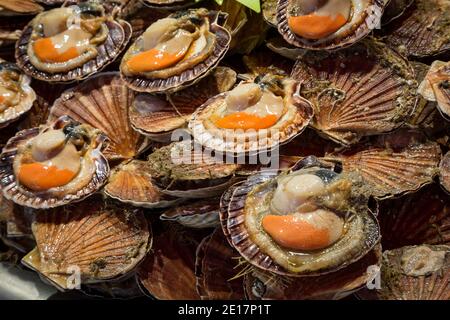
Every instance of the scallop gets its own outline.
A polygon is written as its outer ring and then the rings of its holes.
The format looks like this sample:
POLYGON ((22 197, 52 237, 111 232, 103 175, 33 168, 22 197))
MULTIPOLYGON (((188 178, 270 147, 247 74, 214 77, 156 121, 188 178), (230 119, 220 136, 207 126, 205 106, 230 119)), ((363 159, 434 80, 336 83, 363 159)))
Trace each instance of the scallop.
POLYGON ((188 203, 179 205, 164 212, 160 217, 161 220, 168 221, 176 221, 182 225, 193 228, 207 228, 216 227, 219 223, 219 198, 208 198, 210 199, 195 200, 188 203))
POLYGON ((431 101, 436 101, 438 109, 446 120, 450 119, 450 62, 435 61, 430 68, 419 88, 419 92, 426 100, 431 101))
POLYGON ((33 0, 20 0, 22 1, 14 0, 0 0, 0 16, 5 16, 28 15, 33 15, 42 12, 44 8, 33 0))

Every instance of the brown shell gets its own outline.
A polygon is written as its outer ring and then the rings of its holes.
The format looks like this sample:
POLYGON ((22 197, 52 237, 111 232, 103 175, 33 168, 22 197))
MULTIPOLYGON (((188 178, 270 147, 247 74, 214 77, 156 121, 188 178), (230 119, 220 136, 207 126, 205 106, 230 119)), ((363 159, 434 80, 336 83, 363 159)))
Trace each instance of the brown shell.
POLYGON ((278 0, 277 11, 278 30, 279 32, 287 42, 297 47, 313 50, 330 50, 339 49, 350 46, 359 41, 370 34, 376 26, 382 15, 386 4, 384 0, 372 0, 360 21, 358 21, 358 25, 350 29, 350 31, 340 36, 328 40, 321 43, 316 40, 310 40, 301 37, 292 32, 288 24, 287 12, 288 10, 288 5, 291 0, 278 0))
POLYGON ((130 204, 135 206, 149 208, 158 208, 170 206, 176 204, 178 199, 163 195, 158 188, 153 185, 150 175, 146 166, 146 162, 138 160, 131 160, 133 161, 123 164, 122 164, 115 168, 111 174, 109 180, 104 189, 105 194, 112 198, 116 199, 122 202, 130 204))
POLYGON ((237 267, 238 261, 236 258, 239 254, 229 246, 222 232, 221 228, 217 228, 211 235, 203 239, 197 249, 196 256, 195 273, 197 278, 196 283, 197 291, 203 300, 239 300, 244 298, 243 281, 243 277, 233 278, 240 272, 237 267))
MULTIPOLYGON (((17 133, 14 137, 10 139, 4 148, 0 157, 0 185, 4 196, 9 199, 22 206, 40 209, 46 209, 65 205, 71 202, 79 201, 89 196, 100 189, 107 181, 109 174, 109 166, 107 161, 101 152, 106 137, 97 130, 93 131, 94 136, 92 138, 90 155, 95 164, 96 171, 87 185, 83 187, 79 190, 75 190, 71 193, 65 194, 61 194, 57 192, 34 192, 23 186, 19 183, 14 173, 13 164, 15 157, 17 156, 19 147, 30 139, 36 137, 44 127, 38 128, 26 129, 17 133)), ((52 123, 49 126, 58 128, 62 124, 71 118, 63 116, 52 123)))
POLYGON ((62 115, 68 115, 77 121, 88 124, 100 130, 107 135, 110 141, 107 148, 104 153, 108 160, 117 160, 130 159, 136 156, 147 147, 149 142, 132 129, 128 117, 128 106, 131 105, 134 99, 134 92, 127 87, 120 78, 117 72, 100 73, 94 77, 63 93, 60 98, 55 101, 50 111, 49 121, 62 115))
POLYGON ((258 50, 252 51, 249 55, 245 55, 242 60, 246 68, 250 74, 248 77, 252 79, 262 74, 270 73, 275 74, 288 75, 291 73, 293 66, 293 61, 274 55, 271 51, 264 47, 259 47, 258 50))
POLYGON ((382 25, 385 25, 400 17, 414 2, 414 0, 388 0, 388 4, 385 9, 384 13, 382 17, 382 25))
POLYGON ((373 40, 368 39, 348 49, 332 52, 310 52, 297 61, 291 75, 295 79, 303 83, 301 94, 315 105, 315 116, 312 122, 313 127, 330 138, 342 144, 346 145, 357 142, 362 136, 375 135, 391 131, 402 125, 413 111, 417 100, 416 92, 417 86, 413 70, 407 61, 381 43, 373 40))
POLYGON ((6 47, 4 48, 9 50, 8 55, 12 54, 11 55, 11 59, 7 60, 14 60, 14 51, 13 47, 15 43, 20 37, 23 29, 30 20, 30 16, 14 16, 12 17, 1 17, 0 22, 0 48, 6 47))
POLYGON ((345 298, 366 285, 371 279, 370 266, 373 268, 381 264, 381 246, 379 245, 358 261, 341 270, 325 275, 315 277, 301 278, 295 278, 277 275, 254 268, 252 272, 246 275, 244 285, 247 298, 252 300, 337 300, 345 298))
POLYGON ((220 12, 210 12, 210 31, 214 34, 216 38, 214 50, 207 59, 178 75, 170 77, 166 79, 149 79, 138 77, 131 77, 122 75, 122 77, 128 86, 135 91, 152 93, 171 92, 177 91, 194 84, 207 75, 211 70, 217 66, 220 61, 225 55, 229 47, 231 36, 227 29, 223 27, 227 14, 220 12))
POLYGON ((439 110, 444 117, 445 118, 450 121, 450 62, 446 62, 448 63, 444 63, 439 67, 435 69, 437 70, 432 70, 427 74, 426 79, 429 83, 433 92, 439 110))
POLYGON ((72 82, 84 79, 99 71, 115 60, 125 48, 131 36, 132 30, 128 21, 120 20, 107 20, 105 23, 109 30, 108 36, 104 43, 97 47, 98 53, 95 59, 90 60, 83 65, 72 70, 67 70, 66 72, 54 73, 50 73, 39 70, 30 62, 27 52, 27 50, 32 32, 32 28, 31 23, 25 27, 20 38, 16 43, 16 50, 15 55, 17 63, 22 70, 31 77, 49 82, 72 82))
POLYGON ((76 268, 80 270, 82 283, 93 283, 117 278, 128 273, 136 267, 145 256, 151 245, 151 232, 142 212, 136 210, 132 211, 122 208, 105 204, 101 197, 93 197, 75 205, 38 213, 32 228, 37 244, 36 248, 21 261, 47 278, 55 285, 63 289, 67 289, 69 277, 76 268))
POLYGON ((2 0, 0 3, 0 16, 7 15, 31 15, 36 14, 44 10, 44 8, 38 4, 33 0, 2 0))
POLYGON ((211 97, 223 92, 230 90, 236 81, 237 73, 229 68, 220 66, 215 69, 207 76, 194 85, 182 90, 166 96, 167 97, 145 94, 138 94, 134 102, 130 107, 129 112, 130 121, 134 129, 142 134, 154 139, 155 135, 158 136, 184 126, 191 115, 196 109, 211 97))
POLYGON ((442 186, 449 192, 450 192, 450 152, 447 152, 443 157, 440 164, 440 181, 442 186))
POLYGON ((152 252, 139 267, 137 271, 137 278, 145 293, 157 299, 166 300, 198 300, 200 297, 196 290, 196 280, 194 271, 195 265, 195 252, 201 238, 198 234, 181 229, 170 229, 169 225, 169 229, 164 231, 155 237, 152 252))
MULTIPOLYGON (((428 141, 420 142, 411 137, 409 131, 402 131, 406 140, 396 145, 389 144, 389 141, 375 141, 354 146, 336 153, 327 155, 324 159, 327 160, 340 162, 344 172, 357 171, 368 185, 372 195, 379 199, 387 198, 409 192, 414 192, 424 185, 432 182, 434 177, 438 172, 438 165, 441 158, 441 150, 439 146, 436 142, 428 141)), ((402 135, 401 132, 392 135, 402 135)))
POLYGON ((383 248, 389 250, 409 245, 432 244, 450 244, 450 204, 448 200, 448 196, 438 185, 434 184, 424 188, 413 194, 404 196, 397 199, 387 200, 380 203, 379 214, 378 218, 380 223, 381 232, 383 236, 382 241, 383 248))
POLYGON ((187 227, 198 228, 205 228, 216 227, 219 223, 219 198, 212 198, 210 199, 203 199, 185 204, 179 205, 164 212, 160 217, 160 220, 175 221, 187 227))
MULTIPOLYGON (((369 290, 365 289, 357 293, 358 297, 363 299, 378 300, 450 300, 450 246, 431 246, 425 245, 415 247, 406 247, 384 252, 381 270, 381 281, 379 290, 369 290), (441 265, 437 264, 434 270, 421 275, 417 274, 405 273, 404 265, 411 262, 416 257, 405 258, 404 254, 411 250, 417 250, 427 248, 435 252, 446 252, 441 265)), ((426 259, 426 256, 421 259, 426 259)))
POLYGON ((276 37, 267 39, 266 41, 266 45, 268 49, 277 54, 284 57, 285 58, 295 61, 303 56, 307 51, 307 49, 304 49, 293 46, 288 43, 282 38, 278 36, 276 37))
POLYGON ((152 9, 165 10, 172 11, 184 9, 195 5, 198 2, 202 0, 194 1, 196 0, 142 0, 142 3, 146 6, 152 9))
POLYGON ((262 0, 261 3, 261 8, 263 17, 266 22, 271 26, 276 28, 278 23, 277 20, 277 0, 262 0))
POLYGON ((450 3, 446 0, 415 0, 413 5, 398 19, 393 22, 387 30, 386 43, 390 46, 397 49, 409 57, 414 57, 418 58, 422 57, 433 56, 446 52, 450 49, 450 40, 448 36, 450 32, 450 21, 448 13, 450 9, 450 3))

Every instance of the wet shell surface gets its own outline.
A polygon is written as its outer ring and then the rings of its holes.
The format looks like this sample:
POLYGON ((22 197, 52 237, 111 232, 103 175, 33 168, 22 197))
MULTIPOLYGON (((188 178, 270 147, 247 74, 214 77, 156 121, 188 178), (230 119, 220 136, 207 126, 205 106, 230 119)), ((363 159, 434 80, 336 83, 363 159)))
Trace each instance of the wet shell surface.
MULTIPOLYGON (((55 63, 49 64, 57 66, 56 70, 50 72, 50 67, 45 70, 41 67, 37 67, 33 62, 35 58, 29 57, 29 49, 33 44, 32 37, 36 36, 36 22, 41 16, 39 15, 27 25, 22 32, 20 39, 16 43, 16 48, 15 57, 20 68, 28 75, 37 79, 49 82, 72 82, 84 79, 99 71, 115 60, 125 48, 131 36, 132 30, 130 24, 126 21, 109 17, 103 22, 107 30, 107 34, 106 39, 95 47, 96 55, 89 60, 87 60, 81 65, 74 64, 73 67, 66 67, 67 63, 72 63, 73 59, 60 63, 55 63)), ((90 3, 91 5, 103 8, 100 4, 90 3)), ((84 6, 89 7, 89 3, 84 6)))
MULTIPOLYGON (((363 201, 359 204, 354 203, 359 209, 341 209, 347 212, 358 212, 359 218, 350 219, 348 227, 354 231, 347 231, 346 236, 325 249, 320 249, 313 251, 294 251, 278 244, 274 240, 264 229, 260 218, 255 218, 255 214, 266 215, 273 211, 271 201, 280 178, 273 172, 268 172, 250 177, 245 181, 235 185, 222 196, 220 214, 222 227, 225 235, 233 247, 240 253, 242 257, 255 267, 283 276, 315 276, 325 274, 339 270, 360 259, 365 255, 378 243, 380 235, 378 224, 372 212, 368 209, 367 204, 363 204, 365 196, 359 195, 349 196, 358 198, 357 202, 363 201), (352 243, 357 245, 358 249, 348 251, 347 242, 344 238, 354 236, 359 239, 352 243), (286 256, 299 258, 301 262, 288 261, 284 261, 286 256), (364 221, 355 229, 349 226, 357 221, 364 221), (344 251, 353 253, 349 255, 341 255, 344 251), (361 231, 355 231, 361 227, 361 231)), ((316 174, 329 183, 339 185, 348 178, 336 178, 336 174, 327 169, 319 169, 314 165, 308 168, 309 158, 303 161, 306 166, 303 170, 293 171, 293 175, 316 174)), ((352 200, 346 200, 340 203, 346 207, 352 200)), ((358 188, 362 186, 361 182, 355 182, 358 188)), ((352 186, 353 192, 359 193, 356 188, 352 186)))
POLYGON ((109 143, 104 153, 108 160, 117 160, 130 159, 136 156, 146 148, 148 143, 146 139, 133 130, 128 118, 128 108, 133 102, 135 96, 134 92, 127 87, 116 72, 102 73, 63 93, 60 98, 55 101, 50 111, 49 120, 54 119, 63 115, 68 115, 79 122, 88 124, 100 130, 107 135, 109 139, 109 143))
POLYGON ((0 129, 15 121, 20 117, 31 109, 36 99, 36 94, 30 86, 30 78, 22 73, 20 69, 15 64, 5 61, 0 58, 0 90, 8 92, 13 92, 16 96, 16 101, 10 101, 10 103, 6 103, 4 102, 0 103, 0 129))
POLYGON ((204 151, 199 145, 193 144, 189 141, 179 142, 158 149, 148 157, 148 162, 153 179, 155 183, 160 189, 162 193, 172 196, 186 198, 197 198, 212 197, 221 195, 223 191, 235 181, 234 177, 239 165, 226 163, 221 159, 216 159, 209 153, 204 151))
POLYGON ((177 203, 177 199, 163 194, 160 191, 152 182, 150 174, 145 161, 133 160, 131 162, 125 163, 120 165, 114 169, 103 191, 110 197, 137 207, 156 208, 168 207, 177 203))
POLYGON ((133 211, 118 207, 105 205, 102 199, 93 197, 73 206, 55 209, 47 212, 39 212, 33 225, 33 233, 36 239, 37 245, 36 249, 23 258, 22 262, 27 266, 37 271, 59 288, 66 289, 72 284, 68 278, 76 270, 80 270, 82 283, 94 283, 118 278, 125 275, 135 268, 140 261, 144 258, 151 244, 151 232, 142 212, 135 210, 133 211))
POLYGON ((197 278, 196 282, 197 290, 203 300, 240 300, 244 298, 243 281, 243 277, 238 277, 239 271, 243 268, 238 268, 238 253, 230 247, 219 227, 211 235, 203 239, 197 249, 196 256, 196 260, 195 273, 197 278))
POLYGON ((207 76, 194 85, 182 90, 166 96, 159 96, 147 94, 138 94, 129 110, 130 121, 134 129, 154 140, 158 141, 162 139, 170 141, 172 131, 185 125, 192 114, 196 109, 211 97, 229 90, 234 84, 236 80, 236 72, 229 68, 220 66, 215 69, 207 76))
POLYGON ((185 204, 179 205, 164 212, 160 217, 160 220, 175 221, 187 227, 196 228, 207 228, 216 227, 219 223, 219 198, 213 198, 211 199, 204 199, 185 204))
POLYGON ((441 158, 441 150, 439 146, 436 142, 424 140, 423 142, 412 139, 409 131, 403 131, 403 132, 392 134, 392 138, 403 135, 405 141, 400 141, 396 145, 391 142, 389 137, 385 137, 383 141, 372 141, 372 143, 365 143, 348 148, 336 153, 325 156, 325 160, 337 161, 341 163, 344 172, 349 172, 353 171, 358 172, 369 186, 371 194, 379 199, 387 198, 418 190, 424 185, 432 182, 434 177, 438 172, 438 165, 441 158))
POLYGON ((147 7, 154 9, 171 11, 178 10, 193 6, 198 2, 202 0, 195 1, 191 0, 142 0, 142 3, 147 7))
POLYGON ((382 24, 383 26, 389 23, 398 18, 413 4, 415 0, 389 0, 388 4, 382 17, 382 24))
POLYGON ((278 31, 288 43, 301 48, 313 50, 332 50, 350 46, 367 36, 380 24, 381 17, 384 11, 385 1, 379 0, 350 1, 352 8, 349 19, 341 28, 330 34, 322 35, 318 39, 301 36, 296 34, 291 28, 289 24, 289 17, 292 11, 296 10, 295 6, 298 2, 291 0, 278 0, 277 13, 278 31))
POLYGON ((107 160, 101 152, 106 137, 97 130, 85 125, 79 125, 67 116, 63 116, 49 125, 36 128, 28 129, 18 132, 14 137, 10 139, 4 148, 0 158, 0 178, 1 188, 4 196, 9 199, 22 206, 40 209, 50 208, 65 205, 71 202, 82 200, 100 189, 106 182, 109 175, 109 166, 107 160), (34 139, 43 133, 50 130, 57 130, 72 126, 73 125, 80 130, 85 130, 89 138, 89 143, 85 145, 86 150, 83 156, 79 171, 70 182, 60 186, 54 186, 40 190, 33 190, 21 183, 15 171, 17 161, 20 161, 20 166, 22 166, 22 157, 27 155, 25 151, 31 148, 34 139))
POLYGON ((442 186, 449 192, 450 192, 450 152, 447 152, 447 154, 443 156, 442 160, 441 161, 439 171, 440 169, 440 181, 442 186))
POLYGON ((301 278, 295 278, 277 275, 254 268, 254 270, 246 275, 244 285, 247 298, 251 300, 321 300, 325 299, 332 300, 338 300, 346 297, 357 291, 369 282, 381 263, 381 246, 377 246, 363 258, 341 270, 325 275, 315 277, 301 278))
POLYGON ((174 92, 182 89, 197 82, 208 74, 211 70, 217 66, 221 59, 225 56, 230 44, 231 36, 227 29, 222 26, 226 22, 227 13, 211 11, 207 13, 206 9, 193 10, 183 11, 181 16, 179 13, 168 16, 176 18, 187 14, 188 15, 199 16, 194 19, 206 19, 209 24, 209 30, 214 36, 214 47, 211 52, 204 60, 199 62, 178 74, 167 77, 146 77, 145 73, 137 75, 124 74, 126 61, 130 58, 140 38, 129 48, 121 62, 121 73, 123 78, 129 87, 135 91, 151 93, 166 92, 174 92))
POLYGON ((435 61, 430 68, 425 78, 419 87, 419 92, 423 97, 429 101, 435 101, 437 104, 439 110, 444 118, 450 121, 450 62, 435 61))
POLYGON ((446 52, 450 49, 450 40, 448 36, 450 32, 450 27, 448 11, 450 10, 450 1, 446 0, 415 0, 413 5, 398 19, 389 25, 386 38, 386 42, 392 47, 407 55, 405 56, 419 58, 433 56, 446 52))
POLYGON ((381 273, 381 285, 379 290, 364 290, 358 293, 358 296, 364 299, 397 300, 450 300, 450 246, 438 246, 422 245, 420 246, 406 247, 384 252, 381 273))
POLYGON ((290 76, 303 84, 299 93, 315 105, 315 115, 311 126, 333 140, 345 145, 357 142, 363 136, 385 133, 397 128, 404 122, 413 111, 416 104, 416 95, 417 85, 412 68, 407 61, 381 43, 369 39, 348 49, 329 53, 308 53, 297 62, 290 76))
POLYGON ((36 14, 43 11, 45 9, 33 0, 20 0, 22 1, 14 0, 2 0, 0 3, 0 17, 7 16, 27 15, 31 15, 36 14))
POLYGON ((382 234, 382 242, 383 248, 390 250, 410 245, 431 244, 435 245, 450 244, 450 231, 449 227, 450 219, 450 205, 448 201, 448 196, 438 185, 434 184, 425 187, 417 192, 413 194, 403 196, 397 199, 387 200, 380 203, 379 213, 378 217, 382 234))
POLYGON ((259 129, 225 129, 217 126, 217 122, 213 121, 213 117, 222 117, 227 114, 227 110, 228 106, 227 102, 233 91, 229 91, 218 95, 210 99, 197 109, 190 119, 188 126, 196 142, 204 146, 205 148, 230 155, 255 154, 270 150, 278 146, 286 143, 298 135, 304 130, 311 120, 313 116, 313 108, 310 102, 300 96, 299 91, 301 87, 300 83, 291 79, 270 75, 264 77, 254 79, 256 80, 240 84, 242 87, 246 85, 256 84, 262 88, 263 94, 273 94, 277 97, 282 99, 283 109, 278 119, 270 126, 259 129))
POLYGON ((196 279, 194 271, 195 265, 195 254, 197 246, 202 238, 194 233, 179 228, 172 230, 166 230, 156 236, 153 245, 153 254, 147 256, 145 260, 139 267, 137 271, 137 279, 146 294, 150 294, 152 297, 163 300, 198 300, 200 297, 196 290, 196 279))

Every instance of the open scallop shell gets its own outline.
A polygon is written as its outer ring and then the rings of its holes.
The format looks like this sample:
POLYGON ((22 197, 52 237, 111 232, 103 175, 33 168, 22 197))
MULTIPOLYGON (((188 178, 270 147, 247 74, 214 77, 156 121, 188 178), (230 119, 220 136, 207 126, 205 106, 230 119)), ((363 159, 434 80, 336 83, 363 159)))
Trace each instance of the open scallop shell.
POLYGON ((432 182, 434 177, 438 172, 438 165, 441 158, 441 150, 439 146, 436 142, 428 141, 420 142, 411 137, 409 131, 403 131, 392 135, 394 137, 404 135, 404 140, 397 144, 393 144, 388 141, 375 141, 371 143, 364 143, 341 151, 337 153, 327 155, 324 159, 334 162, 339 162, 342 166, 344 172, 356 171, 361 175, 369 187, 372 195, 379 199, 387 198, 409 192, 414 192, 424 185, 432 182))
MULTIPOLYGON (((248 204, 247 199, 251 193, 263 198, 253 199, 253 201, 266 201, 263 194, 271 194, 272 190, 276 184, 277 172, 270 171, 249 177, 246 181, 238 183, 232 187, 222 196, 220 214, 222 228, 226 237, 230 243, 241 255, 244 259, 257 268, 273 273, 284 276, 299 277, 308 277, 326 274, 342 269, 359 260, 374 248, 380 240, 380 235, 378 223, 374 215, 366 205, 366 210, 363 214, 365 223, 366 223, 364 236, 365 240, 360 249, 354 256, 348 257, 343 261, 333 261, 334 265, 321 266, 318 270, 308 270, 307 266, 302 266, 303 270, 300 272, 291 272, 282 266, 276 263, 272 257, 262 251, 260 247, 255 243, 246 226, 245 218, 247 206, 253 208, 254 204, 248 204)), ((316 169, 321 166, 314 157, 308 157, 299 162, 292 170, 294 171, 304 168, 316 169)), ((332 174, 331 170, 326 171, 332 174)))
POLYGON ((134 102, 130 107, 129 112, 130 121, 134 129, 143 134, 156 141, 170 141, 172 131, 185 125, 192 114, 196 109, 211 97, 231 89, 236 81, 236 72, 229 68, 220 66, 215 69, 207 76, 194 85, 182 90, 166 96, 167 97, 147 94, 138 94, 134 102))
POLYGON ((211 154, 203 150, 199 145, 193 144, 189 141, 173 143, 157 150, 149 156, 148 160, 150 171, 154 181, 161 190, 162 193, 172 196, 184 198, 200 198, 220 196, 224 190, 236 181, 235 175, 240 165, 225 162, 221 159, 214 158, 211 154))
POLYGON ((380 203, 379 214, 378 218, 380 223, 381 232, 383 236, 382 241, 383 248, 389 250, 409 245, 432 244, 450 244, 450 204, 448 200, 448 196, 438 185, 434 184, 426 187, 413 194, 406 195, 397 199, 387 200, 380 203))
MULTIPOLYGON (((203 61, 195 65, 178 75, 173 76, 166 79, 149 79, 137 76, 132 77, 123 75, 122 76, 125 81, 130 88, 136 91, 152 93, 173 92, 180 90, 197 82, 208 74, 211 70, 217 66, 220 61, 225 55, 229 47, 231 36, 227 29, 223 27, 227 17, 227 13, 211 11, 208 16, 210 23, 210 32, 216 36, 215 46, 212 53, 203 61)), ((130 48, 125 54, 125 58, 129 54, 130 48)))
POLYGON ((99 71, 115 60, 125 48, 131 36, 132 30, 130 24, 126 21, 114 18, 110 18, 105 23, 109 31, 108 35, 105 41, 97 47, 98 55, 93 59, 88 61, 82 65, 71 70, 67 70, 63 72, 51 73, 37 69, 31 62, 27 52, 33 30, 32 22, 25 27, 20 38, 16 43, 16 50, 15 55, 18 65, 25 73, 34 78, 49 82, 72 82, 84 79, 99 71))
POLYGON ((204 199, 177 206, 166 211, 160 216, 160 220, 175 221, 187 227, 196 228, 208 228, 217 226, 219 223, 219 198, 213 198, 211 199, 204 199))
MULTIPOLYGON (((34 91, 30 86, 30 78, 22 73, 18 67, 14 64, 3 60, 0 57, 0 72, 12 72, 18 75, 17 83, 19 87, 19 91, 20 97, 19 103, 6 109, 2 112, 0 112, 0 128, 2 128, 17 120, 20 117, 31 109, 36 99, 36 95, 34 91)), ((10 80, 15 82, 17 80, 10 80)))
POLYGON ((104 189, 105 194, 112 198, 116 199, 122 202, 130 204, 134 206, 149 208, 158 208, 167 207, 176 204, 180 200, 162 194, 158 188, 153 185, 151 178, 146 167, 146 162, 138 160, 131 160, 133 161, 118 166, 114 169, 109 178, 109 180, 104 189))
POLYGON ((236 268, 239 260, 235 259, 238 253, 231 248, 227 242, 220 228, 217 228, 211 235, 203 239, 197 249, 196 256, 195 273, 197 278, 196 283, 197 291, 203 300, 234 300, 243 299, 244 295, 243 286, 243 277, 234 278, 240 271, 236 268))
POLYGON ((95 172, 89 181, 86 185, 75 185, 76 177, 67 191, 62 191, 57 188, 53 188, 46 191, 36 192, 29 189, 19 183, 13 169, 13 165, 15 158, 18 154, 21 147, 31 139, 37 136, 40 132, 49 128, 61 128, 64 124, 73 120, 66 116, 63 116, 47 126, 42 126, 37 128, 27 129, 19 132, 7 142, 0 157, 0 183, 3 194, 6 198, 11 200, 20 205, 38 209, 45 209, 65 205, 71 202, 79 201, 89 196, 100 189, 106 182, 109 175, 109 166, 107 161, 101 152, 106 137, 97 130, 90 127, 91 143, 84 157, 89 157, 89 161, 93 161, 95 168, 95 172))
POLYGON ((338 31, 336 32, 337 36, 332 35, 324 39, 316 40, 310 40, 299 36, 292 32, 288 24, 287 12, 288 10, 288 5, 291 0, 278 0, 277 11, 278 30, 279 32, 287 42, 297 47, 313 50, 331 50, 338 49, 350 46, 359 41, 370 34, 374 28, 376 28, 381 19, 386 4, 384 0, 370 0, 367 7, 362 13, 360 17, 356 17, 353 22, 354 26, 343 33, 338 31))
POLYGON ((439 171, 440 169, 440 181, 442 186, 449 192, 450 192, 450 152, 447 152, 443 157, 441 161, 439 171))
POLYGON ((396 300, 450 300, 450 246, 436 246, 422 245, 413 247, 406 247, 384 252, 381 270, 381 278, 380 289, 374 290, 369 290, 365 289, 357 293, 358 297, 365 299, 396 300))
POLYGON ((94 77, 63 93, 60 98, 55 101, 50 111, 49 121, 63 115, 68 115, 77 121, 88 124, 100 130, 107 135, 110 141, 107 148, 104 153, 108 160, 117 160, 130 159, 136 156, 146 148, 149 142, 132 129, 131 125, 128 118, 128 107, 133 103, 134 97, 134 92, 125 85, 116 72, 100 73, 94 77))
POLYGON ((432 65, 428 73, 425 77, 419 88, 419 92, 421 93, 424 98, 430 101, 436 101, 439 110, 443 116, 445 118, 450 121, 450 62, 445 63, 440 61, 435 61, 432 65))
POLYGON ((409 57, 414 57, 419 58, 423 57, 434 56, 446 52, 450 49, 450 39, 447 37, 450 32, 450 27, 448 13, 450 9, 450 3, 446 0, 415 0, 413 5, 398 19, 388 26, 387 31, 386 42, 392 47, 397 49, 409 57))
POLYGON ((297 61, 291 76, 303 84, 299 93, 315 105, 315 115, 311 125, 317 130, 334 140, 345 145, 357 142, 362 136, 375 135, 391 131, 402 125, 413 111, 417 100, 416 94, 417 86, 413 70, 409 63, 396 53, 381 43, 368 39, 348 49, 332 52, 310 52, 297 61))
POLYGON ((60 289, 68 289, 72 283, 69 278, 74 272, 79 271, 82 283, 94 283, 118 278, 125 275, 135 268, 145 256, 151 245, 151 232, 142 212, 136 210, 132 211, 119 207, 106 205, 101 197, 94 197, 72 206, 54 209, 50 211, 38 213, 32 228, 37 244, 37 248, 23 258, 22 262, 27 266, 37 271, 60 289))
POLYGON ((152 252, 139 267, 137 271, 137 280, 146 294, 150 294, 152 297, 163 300, 198 300, 200 297, 196 290, 196 279, 194 271, 195 265, 195 255, 196 249, 201 239, 201 235, 178 228, 173 229, 173 225, 168 227, 170 228, 155 236, 153 246, 152 252))
POLYGON ((363 258, 341 270, 325 275, 315 277, 301 278, 295 278, 277 275, 254 268, 252 272, 246 275, 244 284, 247 298, 251 300, 335 300, 342 299, 352 294, 360 289, 368 283, 372 278, 372 272, 376 272, 381 262, 381 247, 379 244, 363 258))

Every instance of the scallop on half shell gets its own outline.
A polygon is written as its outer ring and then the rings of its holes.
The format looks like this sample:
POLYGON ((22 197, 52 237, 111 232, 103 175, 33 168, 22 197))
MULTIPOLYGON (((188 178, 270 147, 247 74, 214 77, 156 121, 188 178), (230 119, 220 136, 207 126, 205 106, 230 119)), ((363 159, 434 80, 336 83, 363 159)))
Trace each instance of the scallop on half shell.
POLYGON ((277 12, 278 31, 288 43, 301 48, 316 50, 327 50, 338 49, 349 46, 369 35, 375 28, 379 27, 384 8, 386 4, 384 0, 278 0, 277 12))
POLYGON ((190 119, 188 126, 196 142, 209 149, 229 155, 255 154, 272 149, 280 145, 288 142, 303 131, 309 123, 313 116, 313 108, 310 102, 300 96, 301 84, 289 78, 270 74, 266 74, 257 77, 252 81, 242 82, 232 90, 218 95, 210 99, 197 109, 190 119))
POLYGON ((131 36, 131 26, 126 22, 106 13, 104 8, 99 2, 83 2, 77 5, 49 10, 37 15, 24 29, 20 38, 17 42, 15 55, 19 66, 27 74, 36 79, 51 82, 71 82, 81 80, 99 71, 118 57, 127 44, 131 36))
POLYGON ((216 67, 227 51, 232 37, 223 25, 227 16, 224 12, 209 11, 205 9, 194 9, 175 13, 152 24, 131 46, 125 54, 120 65, 121 75, 129 87, 137 91, 152 93, 177 91, 198 81, 216 67))
POLYGON ((109 175, 109 164, 101 152, 106 137, 99 131, 87 125, 78 123, 69 117, 65 116, 48 125, 21 131, 8 141, 0 157, 0 180, 2 192, 5 197, 20 205, 40 209, 50 208, 64 205, 74 201, 79 201, 100 189, 106 182, 109 175))
POLYGON ((142 261, 151 246, 152 238, 150 227, 142 212, 136 210, 131 210, 105 203, 101 197, 93 197, 77 204, 44 212, 38 212, 32 227, 37 244, 36 248, 22 259, 22 263, 40 273, 44 278, 61 290, 75 288, 77 277, 84 284, 117 279, 127 275, 142 261))
POLYGON ((270 172, 250 177, 245 182, 236 184, 225 193, 221 202, 221 218, 224 232, 234 248, 251 264, 257 268, 281 275, 297 277, 322 275, 342 269, 364 257, 380 240, 380 233, 377 220, 369 208, 364 184, 357 175, 338 174, 328 169, 321 168, 318 162, 302 160, 307 165, 297 171, 293 170, 278 175, 270 172))
POLYGON ((21 70, 14 64, 0 59, 0 128, 4 127, 17 120, 21 116, 32 108, 37 96, 34 91, 30 86, 30 78, 21 72, 21 70))
POLYGON ((350 48, 334 52, 309 52, 296 62, 291 76, 302 84, 300 94, 313 103, 315 108, 315 115, 311 124, 316 130, 337 142, 346 145, 354 143, 364 136, 381 134, 394 130, 403 124, 413 112, 417 101, 417 86, 413 69, 405 59, 381 43, 373 40, 369 39, 350 48))

